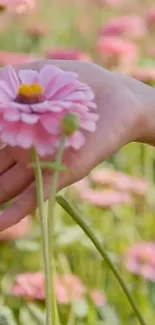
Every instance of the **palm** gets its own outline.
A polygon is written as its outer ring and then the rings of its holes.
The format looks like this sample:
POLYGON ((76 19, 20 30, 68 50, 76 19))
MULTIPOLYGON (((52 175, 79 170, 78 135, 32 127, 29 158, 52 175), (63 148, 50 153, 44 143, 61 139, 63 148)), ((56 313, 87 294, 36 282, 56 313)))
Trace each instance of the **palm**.
MULTIPOLYGON (((141 109, 139 101, 129 87, 124 84, 120 78, 109 72, 95 65, 73 62, 62 62, 56 61, 55 64, 64 69, 78 72, 81 80, 89 85, 95 91, 98 112, 100 119, 98 123, 96 132, 92 134, 86 134, 87 142, 85 146, 80 151, 76 152, 70 149, 64 153, 64 162, 72 172, 61 175, 60 180, 59 189, 64 187, 74 182, 87 175, 89 171, 104 159, 106 159, 126 143, 133 140, 136 136, 133 132, 133 139, 131 139, 131 131, 134 127, 135 115, 138 116, 137 107, 141 109)), ((19 149, 5 148, 0 153, 1 157, 0 162, 0 173, 2 174, 0 178, 0 203, 3 203, 20 194, 20 195, 11 208, 4 212, 0 220, 0 229, 3 229, 17 222, 33 209, 36 207, 35 187, 33 170, 28 167, 28 164, 31 160, 30 152, 19 149)), ((52 174, 48 169, 44 174, 45 197, 48 198, 52 174)), ((39 62, 35 68, 39 68, 43 63, 39 62)), ((50 161, 53 157, 47 157, 46 160, 50 161)))

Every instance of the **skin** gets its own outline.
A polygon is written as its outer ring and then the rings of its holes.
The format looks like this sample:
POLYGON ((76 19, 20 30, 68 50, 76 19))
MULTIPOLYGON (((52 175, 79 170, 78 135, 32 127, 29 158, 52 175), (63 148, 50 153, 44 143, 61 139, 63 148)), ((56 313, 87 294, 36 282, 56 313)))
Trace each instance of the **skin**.
MULTIPOLYGON (((86 145, 79 151, 67 150, 64 155, 64 162, 70 170, 70 173, 61 174, 59 186, 59 190, 79 180, 87 175, 96 166, 104 160, 109 158, 122 147, 131 142, 136 141, 151 144, 155 143, 154 121, 155 107, 155 90, 152 88, 138 81, 115 72, 110 72, 97 65, 75 61, 41 61, 23 66, 24 69, 29 68, 39 70, 43 65, 51 63, 65 70, 78 72, 80 80, 88 84, 94 90, 97 106, 97 111, 100 117, 95 133, 86 133, 86 145)), ((15 197, 13 204, 0 215, 0 230, 3 230, 18 222, 37 207, 36 196, 33 170, 27 166, 31 159, 30 152, 17 148, 7 147, 0 151, 0 204, 3 204, 15 197)), ((51 171, 47 170, 44 173, 44 185, 45 199, 48 198, 51 185, 52 177, 51 171)), ((53 157, 46 157, 46 160, 53 159, 53 157)))

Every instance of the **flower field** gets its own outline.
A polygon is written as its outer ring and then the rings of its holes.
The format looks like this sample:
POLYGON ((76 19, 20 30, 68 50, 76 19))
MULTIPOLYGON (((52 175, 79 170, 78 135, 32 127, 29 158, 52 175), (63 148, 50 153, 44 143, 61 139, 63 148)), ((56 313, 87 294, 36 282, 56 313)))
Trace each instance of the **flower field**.
MULTIPOLYGON (((77 60, 96 63, 110 70, 116 70, 122 73, 127 74, 151 86, 155 86, 155 4, 150 0, 26 0, 0 0, 0 66, 3 67, 8 64, 22 66, 38 60, 77 60)), ((133 143, 123 148, 108 161, 104 162, 90 173, 88 177, 72 185, 61 192, 93 229, 100 242, 119 271, 129 291, 133 297, 147 325, 155 325, 155 191, 155 148, 146 145, 133 143)), ((56 219, 54 232, 56 247, 55 257, 56 263, 56 283, 55 288, 59 311, 61 325, 138 325, 139 323, 127 299, 118 282, 107 265, 101 258, 94 246, 80 228, 62 208, 57 203, 56 210, 56 219)), ((0 233, 0 325, 33 325, 44 324, 45 318, 45 283, 41 245, 42 240, 37 209, 32 215, 26 216, 20 223, 0 233)), ((95 114, 90 115, 94 124, 95 114)), ((10 202, 5 206, 1 206, 0 210, 5 209, 10 202)))

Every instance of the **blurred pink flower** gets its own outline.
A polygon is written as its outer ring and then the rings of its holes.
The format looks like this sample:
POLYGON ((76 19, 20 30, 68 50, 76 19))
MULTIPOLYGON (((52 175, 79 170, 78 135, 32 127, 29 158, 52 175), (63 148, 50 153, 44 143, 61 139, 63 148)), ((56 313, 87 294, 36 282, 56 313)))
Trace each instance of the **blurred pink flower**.
POLYGON ((52 50, 48 50, 47 53, 46 57, 49 59, 68 60, 76 60, 81 61, 92 62, 92 60, 91 56, 87 53, 82 52, 77 50, 71 49, 50 49, 52 50))
POLYGON ((0 6, 1 6, 5 8, 10 12, 18 14, 21 14, 33 11, 35 9, 36 5, 36 0, 0 0, 0 6))
POLYGON ((146 26, 144 19, 139 16, 120 16, 122 17, 113 18, 111 21, 104 25, 103 26, 100 30, 100 36, 122 36, 122 35, 126 37, 135 38, 145 37, 147 31, 146 26))
POLYGON ((97 307, 103 307, 106 303, 106 299, 102 292, 103 291, 95 290, 93 291, 91 291, 90 296, 92 300, 97 307))
POLYGON ((27 63, 34 62, 38 59, 37 56, 33 55, 26 54, 21 52, 5 52, 1 51, 0 54, 0 66, 9 65, 7 64, 15 65, 27 63))
POLYGON ((87 179, 85 179, 80 181, 73 185, 80 199, 93 205, 100 207, 107 208, 120 205, 126 204, 130 204, 134 201, 129 193, 123 193, 119 191, 113 190, 107 190, 109 189, 101 190, 93 189, 91 188, 87 179))
POLYGON ((117 37, 105 36, 107 37, 100 37, 98 41, 97 48, 98 51, 101 57, 105 64, 115 66, 123 66, 129 70, 137 63, 139 56, 139 50, 136 44, 132 43, 131 41, 129 42, 117 37))
POLYGON ((32 217, 28 216, 21 221, 17 224, 1 232, 0 233, 0 241, 10 241, 19 239, 25 236, 30 232, 31 228, 31 218, 32 217))
POLYGON ((68 304, 73 301, 72 300, 76 299, 80 299, 83 298, 86 292, 86 288, 78 277, 72 274, 68 274, 70 275, 66 275, 57 277, 56 288, 56 293, 57 299, 59 304, 68 304))
POLYGON ((132 75, 132 77, 136 78, 136 79, 141 81, 149 85, 153 86, 155 83, 155 69, 150 69, 152 68, 146 69, 147 68, 143 69, 139 69, 135 70, 131 73, 132 75))
POLYGON ((27 34, 32 38, 35 39, 39 39, 46 36, 48 33, 49 32, 47 26, 41 22, 37 22, 37 23, 32 24, 27 27, 26 30, 27 34))
POLYGON ((122 2, 122 0, 98 0, 100 3, 106 6, 111 8, 115 8, 119 6, 122 2))
POLYGON ((138 243, 133 245, 128 251, 126 254, 125 259, 125 265, 129 272, 130 272, 137 275, 143 276, 143 277, 152 281, 155 281, 155 243, 149 242, 141 242, 143 243, 138 243))
MULTIPOLYGON (((44 275, 41 271, 37 273, 28 273, 16 275, 15 284, 13 285, 12 292, 11 292, 13 296, 21 297, 25 299, 34 300, 45 300, 45 288, 44 275)), ((58 275, 56 277, 56 293, 57 299, 59 304, 67 304, 71 303, 73 299, 80 299, 84 297, 86 293, 86 288, 78 277, 72 274, 68 274, 70 275, 66 275, 62 276, 58 275)))
POLYGON ((155 29, 155 8, 152 8, 147 14, 146 19, 148 26, 151 30, 154 29, 155 29))
POLYGON ((96 128, 96 122, 99 116, 89 111, 97 106, 92 102, 94 95, 89 87, 78 80, 78 75, 72 72, 65 72, 56 67, 51 65, 46 65, 39 72, 34 70, 20 70, 17 72, 13 67, 8 66, 2 70, 2 79, 0 82, 0 137, 1 141, 12 146, 19 146, 26 149, 35 147, 39 154, 43 156, 49 153, 53 153, 56 151, 63 134, 62 127, 62 122, 65 116, 69 113, 74 113, 80 120, 80 130, 76 131, 73 135, 67 137, 66 143, 66 147, 71 147, 77 150, 85 144, 85 137, 81 131, 83 129, 87 131, 94 132, 96 128))
POLYGON ((123 192, 123 193, 126 192, 139 195, 141 196, 145 196, 148 192, 151 187, 151 186, 146 179, 140 178, 135 177, 108 169, 101 169, 97 170, 94 170, 91 174, 91 178, 94 183, 100 185, 108 186, 108 187, 116 189, 123 192))

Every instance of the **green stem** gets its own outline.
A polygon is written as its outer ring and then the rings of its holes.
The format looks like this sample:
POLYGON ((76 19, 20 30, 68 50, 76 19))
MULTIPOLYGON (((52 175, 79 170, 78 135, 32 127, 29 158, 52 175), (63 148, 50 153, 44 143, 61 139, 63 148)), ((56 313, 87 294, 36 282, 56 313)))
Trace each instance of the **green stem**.
POLYGON ((50 265, 50 255, 49 246, 48 233, 47 216, 45 215, 44 206, 44 199, 43 184, 42 173, 39 156, 35 150, 33 150, 33 159, 36 164, 36 168, 34 169, 36 182, 36 188, 37 196, 39 211, 41 226, 42 235, 43 255, 44 263, 45 279, 46 299, 46 325, 52 325, 51 301, 52 297, 51 296, 51 286, 50 265))
MULTIPOLYGON (((53 174, 52 181, 52 185, 50 197, 48 203, 48 229, 49 237, 48 235, 49 242, 49 246, 51 250, 51 269, 52 299, 52 306, 51 304, 52 310, 52 319, 53 325, 59 325, 59 318, 57 304, 56 296, 55 291, 56 293, 55 286, 55 273, 56 271, 55 260, 55 218, 54 218, 56 203, 56 196, 59 178, 59 170, 56 170, 53 174)), ((65 141, 65 137, 64 137, 61 142, 57 154, 56 159, 56 163, 57 167, 61 166, 62 157, 64 148, 65 141)))
POLYGON ((82 229, 85 233, 90 239, 100 254, 104 259, 115 276, 120 284, 120 285, 132 307, 141 325, 146 325, 146 324, 138 308, 135 303, 135 302, 127 288, 125 283, 116 267, 113 264, 108 255, 99 241, 93 231, 87 224, 84 220, 86 220, 87 219, 82 219, 77 211, 61 196, 57 196, 57 201, 61 206, 74 220, 82 229))

